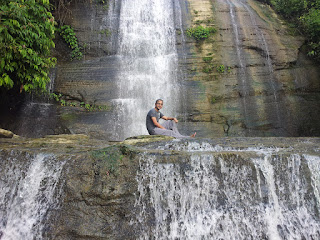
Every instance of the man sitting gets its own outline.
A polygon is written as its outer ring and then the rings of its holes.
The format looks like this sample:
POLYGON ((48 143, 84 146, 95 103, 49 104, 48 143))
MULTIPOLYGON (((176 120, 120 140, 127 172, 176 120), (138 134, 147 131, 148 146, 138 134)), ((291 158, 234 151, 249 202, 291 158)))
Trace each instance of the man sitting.
POLYGON ((162 110, 163 104, 163 100, 161 99, 157 99, 155 103, 155 108, 152 108, 148 113, 146 119, 146 126, 148 131, 150 135, 162 135, 171 136, 177 138, 186 138, 195 137, 196 133, 195 133, 190 136, 185 136, 180 134, 177 128, 176 124, 179 121, 175 118, 169 117, 164 116, 160 111, 161 108, 162 110), (160 118, 166 120, 162 125, 158 122, 160 118))

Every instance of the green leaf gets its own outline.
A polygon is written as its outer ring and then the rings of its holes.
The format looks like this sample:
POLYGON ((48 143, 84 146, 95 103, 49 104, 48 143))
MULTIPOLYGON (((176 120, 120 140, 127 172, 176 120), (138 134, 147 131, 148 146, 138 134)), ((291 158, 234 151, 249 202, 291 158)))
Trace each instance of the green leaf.
POLYGON ((7 88, 12 88, 14 84, 14 83, 10 77, 6 74, 3 74, 0 78, 0 86, 3 86, 7 88))

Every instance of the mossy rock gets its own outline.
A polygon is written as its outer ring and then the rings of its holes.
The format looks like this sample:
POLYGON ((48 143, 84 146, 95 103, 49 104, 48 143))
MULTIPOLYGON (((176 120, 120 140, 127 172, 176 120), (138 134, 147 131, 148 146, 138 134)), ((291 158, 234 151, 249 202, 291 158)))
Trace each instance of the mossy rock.
POLYGON ((159 135, 138 135, 140 136, 136 136, 128 138, 123 141, 124 144, 129 145, 138 145, 155 142, 160 141, 169 141, 174 139, 174 137, 159 135))

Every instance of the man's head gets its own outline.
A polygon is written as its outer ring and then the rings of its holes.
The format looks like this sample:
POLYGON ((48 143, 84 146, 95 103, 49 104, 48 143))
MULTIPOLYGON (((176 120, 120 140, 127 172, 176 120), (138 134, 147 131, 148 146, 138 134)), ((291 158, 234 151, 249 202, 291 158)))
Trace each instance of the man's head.
POLYGON ((157 99, 155 103, 155 107, 158 111, 159 110, 162 108, 163 104, 163 100, 161 99, 157 99))

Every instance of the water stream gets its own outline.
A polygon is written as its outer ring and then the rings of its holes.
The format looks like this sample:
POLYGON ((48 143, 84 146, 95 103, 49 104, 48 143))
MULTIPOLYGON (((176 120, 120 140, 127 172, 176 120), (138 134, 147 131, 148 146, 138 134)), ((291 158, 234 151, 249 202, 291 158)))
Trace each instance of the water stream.
POLYGON ((117 110, 117 115, 114 120, 115 126, 116 139, 121 139, 135 135, 147 134, 145 123, 146 112, 153 107, 156 99, 161 98, 164 100, 166 116, 171 115, 179 108, 179 87, 177 82, 178 60, 178 56, 176 48, 176 25, 175 20, 177 19, 175 11, 179 12, 179 4, 172 0, 168 1, 164 0, 151 1, 147 0, 126 0, 121 2, 121 7, 119 21, 119 30, 117 55, 119 60, 120 68, 117 79, 118 85, 118 98, 113 101, 117 110))
POLYGON ((32 156, 18 156, 14 154, 6 159, 0 158, 0 174, 0 239, 3 240, 20 240, 43 239, 51 212, 59 207, 59 198, 61 195, 61 190, 59 186, 61 172, 65 162, 59 162, 53 155, 39 154, 32 156))
POLYGON ((245 57, 243 53, 243 48, 240 39, 240 35, 239 31, 240 27, 238 25, 238 21, 236 18, 235 9, 235 5, 232 1, 228 0, 226 1, 229 6, 229 10, 231 21, 232 29, 234 37, 234 44, 236 49, 238 64, 238 70, 239 88, 239 92, 241 96, 241 103, 243 111, 244 122, 247 127, 248 125, 248 132, 250 135, 250 131, 249 110, 248 112, 249 101, 248 96, 249 98, 249 92, 250 88, 249 79, 246 69, 246 66, 245 57))
POLYGON ((285 125, 283 122, 283 112, 281 109, 281 100, 279 94, 279 89, 278 82, 276 78, 267 39, 267 31, 262 29, 259 17, 254 11, 246 0, 228 0, 224 3, 228 4, 231 27, 233 34, 233 40, 238 62, 238 73, 239 93, 241 96, 241 103, 243 114, 244 122, 247 127, 247 135, 250 136, 256 134, 250 131, 256 127, 255 121, 260 121, 263 116, 272 124, 273 128, 280 132, 285 130, 285 125), (256 103, 254 97, 256 93, 254 91, 254 82, 262 82, 267 93, 266 97, 261 101, 265 108, 257 109, 253 109, 256 103), (264 68, 265 76, 261 76, 260 79, 254 79, 253 73, 250 72, 250 64, 261 64, 261 67, 264 68), (253 62, 253 58, 257 53, 259 54, 258 59, 262 58, 260 63, 253 62), (257 50, 254 53, 246 48, 257 50), (247 30, 251 35, 246 34, 247 30))
POLYGON ((276 116, 276 120, 275 127, 279 128, 281 125, 282 121, 280 111, 279 101, 280 101, 278 94, 278 89, 276 78, 274 73, 274 69, 270 55, 270 52, 268 44, 265 36, 261 29, 256 20, 256 16, 255 14, 248 5, 246 0, 242 0, 239 2, 245 10, 249 13, 251 22, 254 28, 254 32, 255 32, 260 46, 258 46, 262 49, 264 56, 265 54, 265 59, 266 65, 268 69, 268 80, 273 97, 274 105, 276 116))
POLYGON ((280 148, 256 148, 238 149, 224 148, 206 143, 191 143, 187 145, 178 143, 166 146, 163 150, 183 150, 190 153, 181 161, 171 163, 160 161, 157 156, 141 155, 141 172, 138 172, 137 179, 139 185, 136 206, 144 209, 137 218, 142 233, 140 239, 269 239, 273 240, 282 239, 320 239, 319 197, 320 177, 320 157, 312 155, 289 153, 280 148))

